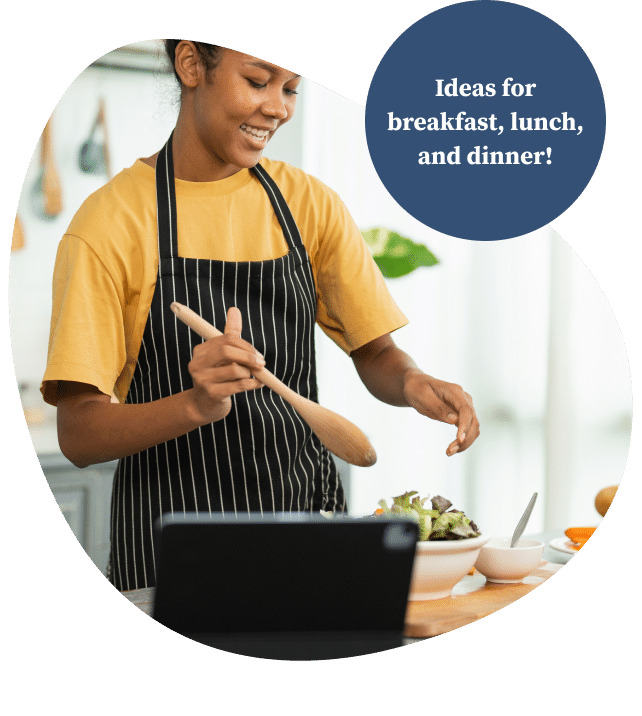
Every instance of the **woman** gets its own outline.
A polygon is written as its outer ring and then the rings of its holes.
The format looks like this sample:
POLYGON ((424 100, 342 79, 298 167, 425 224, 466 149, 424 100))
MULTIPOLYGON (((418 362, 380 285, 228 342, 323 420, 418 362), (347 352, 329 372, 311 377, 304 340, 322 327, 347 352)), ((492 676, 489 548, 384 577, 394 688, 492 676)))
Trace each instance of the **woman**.
POLYGON ((165 43, 181 89, 181 106, 175 130, 163 150, 125 170, 84 202, 61 243, 55 269, 53 311, 48 363, 42 386, 44 399, 57 406, 60 449, 78 467, 119 459, 113 488, 109 579, 121 590, 153 586, 155 569, 151 527, 158 514, 177 511, 216 512, 345 510, 344 493, 331 455, 291 407, 252 378, 253 371, 264 365, 298 393, 317 400, 313 332, 315 321, 350 355, 364 384, 378 398, 393 405, 414 407, 422 414, 457 426, 457 436, 447 449, 449 455, 466 450, 480 433, 471 398, 459 387, 427 376, 393 342, 389 333, 405 324, 345 207, 334 192, 298 169, 261 157, 270 136, 294 114, 299 75, 242 53, 191 41, 170 40, 165 43), (223 336, 202 342, 170 312, 172 300, 188 305, 210 322, 225 329, 223 336))

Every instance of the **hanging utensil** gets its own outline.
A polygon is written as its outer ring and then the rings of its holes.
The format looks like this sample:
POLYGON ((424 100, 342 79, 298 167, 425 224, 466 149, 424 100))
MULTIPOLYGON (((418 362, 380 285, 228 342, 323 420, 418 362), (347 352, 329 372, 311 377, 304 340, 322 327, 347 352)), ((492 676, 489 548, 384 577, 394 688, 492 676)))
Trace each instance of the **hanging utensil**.
POLYGON ((510 544, 511 549, 515 545, 522 535, 531 516, 538 494, 536 491, 530 501, 513 534, 510 544))
POLYGON ((102 98, 99 101, 99 109, 90 133, 89 137, 82 145, 79 152, 78 161, 81 171, 93 174, 105 174, 111 178, 110 162, 107 141, 107 133, 104 102, 102 98), (96 135, 100 136, 102 132, 101 142, 96 139, 96 135))
POLYGON ((31 195, 32 205, 35 213, 43 219, 54 219, 62 212, 62 197, 61 184, 54 160, 51 130, 51 116, 46 124, 41 137, 41 145, 40 170, 38 178, 32 189, 31 195))
POLYGON ((14 226, 13 234, 12 238, 11 251, 15 251, 20 249, 24 247, 25 243, 24 238, 24 234, 23 230, 22 225, 18 216, 16 215, 14 226))
MULTIPOLYGON (((364 467, 372 466, 376 461, 375 450, 363 432, 348 420, 310 400, 298 395, 267 370, 264 368, 253 372, 254 377, 290 403, 327 448, 338 457, 351 464, 364 467)), ((210 324, 189 308, 173 301, 170 307, 177 317, 203 338, 207 340, 214 337, 223 335, 220 331, 210 324)))

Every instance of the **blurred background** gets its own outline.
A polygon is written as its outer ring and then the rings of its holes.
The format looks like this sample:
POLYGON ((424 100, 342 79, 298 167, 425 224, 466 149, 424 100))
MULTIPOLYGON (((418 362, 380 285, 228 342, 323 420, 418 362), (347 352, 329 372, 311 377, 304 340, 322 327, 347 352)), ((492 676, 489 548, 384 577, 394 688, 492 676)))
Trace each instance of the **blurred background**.
MULTIPOLYGON (((320 402, 358 424, 376 447, 379 462, 371 468, 342 467, 351 515, 371 514, 379 501, 413 489, 424 495, 442 494, 496 537, 510 534, 534 490, 540 493, 528 532, 599 523, 593 500, 602 487, 619 484, 625 465, 631 432, 631 385, 626 350, 615 318, 599 286, 571 248, 549 227, 511 241, 469 242, 439 234, 413 219, 386 193, 370 161, 364 131, 364 108, 306 79, 300 85, 297 114, 270 142, 265 155, 291 163, 318 177, 340 194, 362 232, 381 227, 428 247, 440 262, 387 281, 391 293, 411 323, 393 336, 427 373, 461 385, 472 395, 481 424, 481 436, 469 451, 448 459, 444 451, 454 436, 454 428, 430 421, 410 409, 391 408, 376 401, 361 384, 349 358, 318 329, 317 334, 320 402)), ((57 245, 81 202, 114 174, 162 147, 174 125, 178 110, 178 90, 156 40, 122 47, 97 60, 68 87, 37 144, 26 174, 17 213, 10 265, 10 318, 15 370, 28 428, 46 478, 70 526, 94 562, 103 570, 108 552, 108 514, 114 463, 78 470, 61 455, 56 437, 55 410, 43 402, 38 389, 45 369, 51 305, 51 281, 57 245)))

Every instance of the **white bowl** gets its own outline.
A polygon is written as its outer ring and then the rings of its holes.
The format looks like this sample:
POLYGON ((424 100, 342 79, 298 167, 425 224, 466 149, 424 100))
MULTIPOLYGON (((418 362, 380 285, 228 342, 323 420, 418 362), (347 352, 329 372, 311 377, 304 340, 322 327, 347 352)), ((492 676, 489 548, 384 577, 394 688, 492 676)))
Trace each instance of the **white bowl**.
POLYGON ((544 546, 542 542, 535 540, 519 539, 514 548, 510 548, 510 540, 496 537, 483 546, 474 565, 476 570, 486 577, 489 582, 500 583, 519 583, 540 565, 544 546))
POLYGON ((453 588, 473 567, 483 546, 490 540, 492 536, 482 533, 479 537, 456 540, 423 541, 417 542, 416 553, 414 563, 409 597, 411 601, 431 600, 449 597, 453 588))

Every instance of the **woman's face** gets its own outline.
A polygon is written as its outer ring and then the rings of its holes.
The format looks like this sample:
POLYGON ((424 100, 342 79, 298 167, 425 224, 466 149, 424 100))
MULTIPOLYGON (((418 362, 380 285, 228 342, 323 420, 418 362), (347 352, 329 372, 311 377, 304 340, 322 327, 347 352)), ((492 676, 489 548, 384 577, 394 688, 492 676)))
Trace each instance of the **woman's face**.
POLYGON ((193 96, 193 113, 196 137, 201 147, 209 156, 210 163, 220 169, 223 176, 231 174, 240 168, 249 168, 257 164, 268 142, 278 128, 293 116, 296 104, 296 90, 301 77, 282 68, 230 49, 222 49, 219 61, 207 79, 198 83, 193 96))

